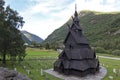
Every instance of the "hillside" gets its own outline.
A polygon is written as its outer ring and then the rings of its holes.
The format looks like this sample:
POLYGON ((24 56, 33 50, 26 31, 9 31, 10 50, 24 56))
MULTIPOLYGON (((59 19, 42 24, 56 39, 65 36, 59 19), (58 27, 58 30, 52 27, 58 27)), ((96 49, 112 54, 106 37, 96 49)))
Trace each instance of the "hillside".
MULTIPOLYGON (((117 43, 120 43, 120 12, 115 12, 105 13, 101 12, 87 11, 81 11, 79 14, 79 16, 80 24, 83 30, 84 35, 86 36, 89 41, 89 44, 90 42, 91 46, 96 47, 101 47, 105 49, 120 49, 120 44, 117 43)), ((54 43, 59 44, 57 43, 62 43, 64 40, 66 36, 68 31, 67 24, 70 24, 71 26, 72 19, 71 19, 68 21, 62 26, 58 29, 57 29, 47 37, 47 39, 43 42, 46 43, 50 43, 48 44, 54 43)))
POLYGON ((26 44, 27 43, 30 44, 32 42, 23 34, 22 33, 22 38, 26 44))
POLYGON ((25 42, 29 44, 33 41, 37 43, 41 43, 43 40, 43 39, 34 34, 30 33, 26 31, 21 31, 22 35, 23 33, 22 37, 25 42))

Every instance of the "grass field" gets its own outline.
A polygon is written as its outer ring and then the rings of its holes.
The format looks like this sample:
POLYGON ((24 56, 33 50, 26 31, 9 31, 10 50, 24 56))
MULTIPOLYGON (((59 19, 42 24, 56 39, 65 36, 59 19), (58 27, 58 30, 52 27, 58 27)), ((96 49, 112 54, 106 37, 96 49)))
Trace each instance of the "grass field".
POLYGON ((103 80, 120 80, 120 60, 107 59, 103 58, 99 58, 101 65, 105 67, 107 70, 107 74, 104 79, 103 77, 103 80), (112 79, 108 78, 111 76, 114 78, 112 79), (115 74, 113 70, 117 71, 116 72, 115 74))
MULTIPOLYGON (((26 51, 27 55, 24 61, 20 63, 16 63, 15 65, 11 64, 8 60, 6 67, 8 67, 10 69, 15 69, 15 67, 17 71, 22 73, 27 76, 33 80, 62 80, 60 79, 59 79, 48 74, 42 71, 48 69, 53 68, 53 64, 56 59, 57 59, 58 53, 56 51, 50 50, 43 50, 31 48, 27 48, 26 51)), ((118 60, 107 59, 103 58, 99 58, 101 65, 107 68, 108 73, 107 74, 103 80, 110 80, 109 78, 111 76, 114 78, 112 79, 111 80, 120 80, 120 61, 118 60), (118 74, 113 73, 113 69, 115 69, 117 73, 118 74)))

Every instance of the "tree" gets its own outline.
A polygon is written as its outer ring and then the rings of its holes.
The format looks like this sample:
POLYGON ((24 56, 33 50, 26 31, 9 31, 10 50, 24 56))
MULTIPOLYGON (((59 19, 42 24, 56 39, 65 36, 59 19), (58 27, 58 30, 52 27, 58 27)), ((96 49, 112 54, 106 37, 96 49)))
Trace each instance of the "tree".
POLYGON ((50 49, 49 43, 46 43, 45 45, 45 49, 50 49))
POLYGON ((33 45, 35 47, 39 46, 38 45, 35 41, 31 41, 31 45, 33 45))
MULTIPOLYGON (((4 19, 3 17, 4 11, 4 6, 3 8, 4 4, 4 1, 2 0, 0 2, 0 34, 3 34, 2 33, 2 27, 4 19)), ((0 42, 4 41, 3 40, 1 37, 1 35, 0 36, 0 42)))
POLYGON ((21 57, 25 56, 25 50, 24 43, 21 36, 21 32, 17 29, 19 28, 22 28, 23 24, 24 24, 23 17, 19 16, 17 12, 10 8, 10 6, 4 7, 5 2, 3 1, 5 0, 0 0, 0 53, 1 53, 3 58, 2 59, 3 62, 1 62, 5 64, 6 62, 6 56, 7 54, 11 56, 12 57, 17 57, 18 55, 19 59, 21 55, 21 57))

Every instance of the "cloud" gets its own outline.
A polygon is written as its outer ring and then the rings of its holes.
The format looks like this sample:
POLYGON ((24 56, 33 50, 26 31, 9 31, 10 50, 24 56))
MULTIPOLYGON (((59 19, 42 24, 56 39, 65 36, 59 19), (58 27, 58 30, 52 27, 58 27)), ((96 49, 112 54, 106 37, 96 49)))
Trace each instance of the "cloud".
POLYGON ((117 11, 120 11, 120 6, 117 5, 120 5, 120 0, 76 0, 76 3, 78 3, 78 10, 85 10, 83 9, 92 10, 105 12, 117 11))
MULTIPOLYGON (((105 12, 116 11, 120 11, 120 0, 21 0, 21 3, 22 1, 26 1, 28 2, 24 4, 24 5, 19 8, 23 8, 22 7, 25 9, 19 12, 22 16, 23 16, 26 23, 25 24, 23 28, 23 30, 26 30, 35 34, 36 34, 44 39, 52 32, 56 29, 63 25, 71 16, 72 15, 74 14, 75 7, 75 3, 77 3, 77 9, 78 11, 85 10, 92 10, 105 12), (23 7, 26 6, 25 8, 23 7), (26 4, 28 5, 25 5, 26 4)), ((16 2, 16 0, 5 0, 9 2, 11 1, 15 3, 16 2)), ((19 3, 16 3, 16 4, 20 4, 19 3)), ((22 2, 21 4, 22 6, 22 2)), ((12 3, 11 4, 12 6, 12 3)))
MULTIPOLYGON (((73 13, 74 11, 69 8, 73 3, 73 2, 68 1, 70 0, 66 0, 66 2, 63 0, 44 0, 42 1, 36 0, 36 4, 28 8, 26 11, 22 12, 21 11, 21 15, 25 16, 25 20, 26 22, 23 28, 25 30, 27 30, 33 33, 38 34, 39 34, 39 36, 45 39, 48 35, 49 34, 59 27, 63 25, 63 23, 65 23, 70 17, 73 13), (67 5, 64 5, 65 4, 67 5)), ((30 0, 32 1, 34 0, 30 0)))

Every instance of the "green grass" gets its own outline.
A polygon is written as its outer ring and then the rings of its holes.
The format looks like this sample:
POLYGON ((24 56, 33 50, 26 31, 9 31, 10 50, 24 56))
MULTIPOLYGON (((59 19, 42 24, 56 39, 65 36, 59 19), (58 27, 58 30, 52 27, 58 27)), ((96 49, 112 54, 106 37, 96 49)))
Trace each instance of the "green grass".
MULTIPOLYGON (((107 75, 102 79, 105 80, 110 80, 109 77, 109 76, 113 76, 113 80, 120 80, 120 60, 116 60, 103 58, 99 58, 100 64, 102 64, 102 66, 104 66, 107 70, 107 75), (117 72, 118 76, 117 77, 115 73, 113 73, 113 69, 115 69, 119 72, 117 72)), ((120 56, 117 56, 109 54, 102 54, 104 53, 100 54, 102 53, 97 53, 97 56, 105 56, 109 57, 120 58, 120 56)))
POLYGON ((48 74, 44 72, 43 71, 43 75, 41 75, 41 69, 44 70, 48 69, 53 68, 53 64, 55 61, 58 55, 59 54, 55 51, 51 50, 43 50, 32 48, 27 48, 26 50, 27 56, 26 56, 24 61, 20 62, 22 63, 17 62, 14 64, 9 61, 7 61, 7 65, 3 66, 2 63, 0 66, 2 67, 6 67, 13 70, 15 67, 17 70, 17 71, 27 76, 33 80, 61 80, 61 79, 54 77, 53 76, 48 74), (31 70, 30 71, 31 74, 28 75, 27 70, 31 70), (26 68, 27 69, 24 69, 24 65, 26 68))
MULTIPOLYGON (((5 67, 9 68, 10 69, 14 69, 16 67, 18 72, 19 72, 27 76, 33 80, 62 80, 60 79, 55 77, 44 72, 43 71, 43 75, 41 75, 41 69, 44 70, 48 69, 53 68, 53 64, 57 58, 58 54, 56 51, 50 50, 43 50, 32 48, 27 48, 26 51, 27 55, 24 61, 20 63, 16 62, 16 64, 14 65, 9 61, 7 61, 7 65, 5 67), (30 70, 31 74, 28 75, 27 71, 25 71, 28 70, 30 70), (26 70, 23 67, 23 66, 27 66, 26 67, 26 70), (42 60, 43 59, 45 60, 42 60)), ((109 77, 109 76, 113 76, 114 79, 112 80, 120 80, 120 74, 119 72, 119 77, 114 74, 113 71, 114 68, 118 70, 119 69, 120 71, 120 63, 119 65, 120 61, 119 60, 115 60, 102 58, 99 58, 101 64, 104 64, 104 68, 105 66, 108 72, 104 79, 102 80, 110 80, 109 77)), ((109 56, 108 54, 107 56, 109 56)), ((1 64, 0 66, 2 66, 1 64)))
POLYGON ((27 48, 26 51, 27 55, 26 58, 30 58, 32 57, 30 56, 35 57, 33 56, 41 58, 42 56, 42 58, 45 57, 50 57, 55 58, 59 55, 58 54, 56 51, 50 50, 43 50, 31 48, 27 48))
POLYGON ((107 59, 103 58, 99 58, 100 62, 101 64, 102 62, 102 66, 104 63, 104 66, 107 70, 107 74, 103 80, 110 80, 109 77, 109 76, 113 76, 113 80, 120 80, 120 60, 107 59), (119 71, 118 74, 118 76, 115 75, 117 74, 113 73, 113 69, 117 69, 115 70, 119 71))

